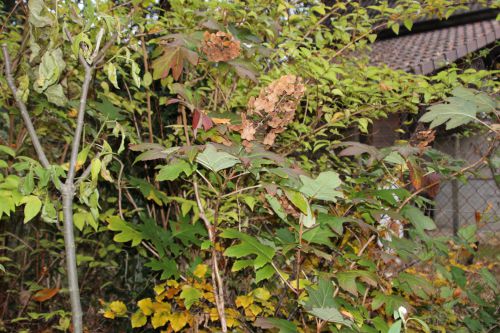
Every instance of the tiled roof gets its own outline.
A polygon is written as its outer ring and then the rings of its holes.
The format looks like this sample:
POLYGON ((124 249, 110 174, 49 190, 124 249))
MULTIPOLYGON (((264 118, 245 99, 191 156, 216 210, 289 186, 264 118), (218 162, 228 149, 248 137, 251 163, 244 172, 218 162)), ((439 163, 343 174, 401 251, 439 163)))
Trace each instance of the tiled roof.
POLYGON ((373 44, 370 56, 372 64, 380 64, 384 63, 394 69, 399 69, 420 74, 428 74, 449 64, 463 57, 468 54, 476 51, 495 41, 500 39, 500 22, 492 19, 424 32, 378 41, 373 44))

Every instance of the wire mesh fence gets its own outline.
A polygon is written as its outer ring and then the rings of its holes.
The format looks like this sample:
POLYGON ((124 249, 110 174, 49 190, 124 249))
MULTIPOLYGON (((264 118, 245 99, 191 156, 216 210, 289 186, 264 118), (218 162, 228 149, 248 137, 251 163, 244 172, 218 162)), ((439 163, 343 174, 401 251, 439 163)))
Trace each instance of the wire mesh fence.
MULTIPOLYGON (((500 244, 500 188, 494 179, 495 171, 483 163, 480 168, 475 170, 474 174, 469 176, 465 183, 456 179, 443 182, 435 201, 434 218, 438 227, 436 234, 443 235, 452 235, 457 233, 460 228, 470 225, 476 225, 478 229, 478 242, 500 244)), ((445 152, 457 158, 465 160, 466 164, 471 164, 479 160, 487 152, 489 143, 486 136, 478 136, 467 138, 460 138, 456 136, 450 136, 436 141, 435 148, 445 152)))

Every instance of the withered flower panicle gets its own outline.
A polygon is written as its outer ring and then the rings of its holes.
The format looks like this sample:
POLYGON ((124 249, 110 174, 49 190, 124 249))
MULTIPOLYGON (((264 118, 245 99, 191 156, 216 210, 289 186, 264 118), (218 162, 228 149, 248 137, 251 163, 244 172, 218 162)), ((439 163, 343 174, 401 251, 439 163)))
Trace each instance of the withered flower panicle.
POLYGON ((242 114, 242 127, 241 131, 242 137, 245 140, 244 144, 248 146, 255 138, 255 134, 258 128, 263 129, 266 133, 263 144, 270 146, 274 143, 277 134, 283 132, 288 124, 293 121, 297 107, 305 91, 305 87, 301 78, 291 74, 287 74, 272 82, 269 86, 262 89, 257 99, 253 97, 249 100, 247 112, 242 114), (261 118, 256 121, 249 120, 248 116, 253 116, 256 115, 261 118))
POLYGON ((214 62, 228 61, 236 58, 240 55, 241 51, 240 42, 234 38, 231 34, 220 31, 214 33, 210 33, 207 31, 205 31, 201 49, 203 53, 207 56, 208 60, 214 62))

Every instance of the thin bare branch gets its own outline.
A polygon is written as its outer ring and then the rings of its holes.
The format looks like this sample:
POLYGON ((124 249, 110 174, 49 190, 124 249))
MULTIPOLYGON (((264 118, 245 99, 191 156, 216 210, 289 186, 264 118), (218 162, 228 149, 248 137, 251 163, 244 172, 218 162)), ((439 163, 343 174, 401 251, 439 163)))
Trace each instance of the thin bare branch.
POLYGON ((117 32, 116 34, 115 32, 111 37, 110 39, 102 48, 98 53, 96 57, 93 62, 93 66, 95 67, 101 63, 103 61, 107 51, 115 42, 118 36, 117 32))
MULTIPOLYGON (((475 168, 479 165, 487 161, 487 159, 495 149, 496 145, 496 139, 493 140, 486 153, 480 158, 473 163, 455 172, 448 176, 448 178, 453 178, 475 168)), ((396 211, 399 212, 413 199, 418 195, 423 192, 439 184, 442 180, 438 180, 427 185, 422 187, 414 192, 408 197, 403 201, 396 211)))
POLYGON ((223 195, 220 197, 223 198, 237 194, 248 190, 260 188, 263 186, 260 184, 252 186, 251 186, 239 189, 223 195))
POLYGON ((92 60, 92 61, 97 58, 100 47, 101 42, 105 32, 105 29, 103 28, 101 28, 96 38, 96 45, 93 53, 91 58, 92 60))
POLYGON ((223 333, 227 333, 227 322, 225 314, 224 291, 224 284, 221 276, 219 270, 217 252, 215 248, 216 243, 215 234, 215 229, 214 227, 206 216, 204 208, 202 204, 201 199, 199 193, 198 184, 196 180, 193 182, 193 186, 195 197, 199 211, 199 215, 205 225, 208 232, 209 238, 212 244, 212 275, 214 294, 222 330, 223 333))
POLYGON ((40 142, 37 134, 28 111, 26 105, 18 95, 16 87, 11 69, 11 62, 9 54, 7 49, 7 45, 3 43, 2 48, 5 64, 5 69, 6 77, 8 85, 12 92, 17 105, 19 109, 24 122, 27 129, 40 162, 44 168, 49 168, 50 164, 45 153, 43 148, 40 142))

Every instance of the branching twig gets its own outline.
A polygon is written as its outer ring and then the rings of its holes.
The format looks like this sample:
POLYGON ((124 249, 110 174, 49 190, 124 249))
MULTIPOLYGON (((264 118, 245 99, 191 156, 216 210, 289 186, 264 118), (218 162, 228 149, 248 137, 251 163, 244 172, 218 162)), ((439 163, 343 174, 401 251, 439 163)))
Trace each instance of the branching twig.
POLYGON ((289 287, 294 293, 298 295, 299 293, 299 291, 293 287, 281 273, 273 262, 271 262, 272 267, 273 267, 278 274, 279 278, 280 277, 287 287, 289 287))
POLYGON ((304 221, 303 220, 304 215, 300 213, 299 222, 299 242, 296 255, 296 280, 297 286, 296 284, 297 294, 297 298, 299 297, 300 293, 300 283, 301 259, 302 242, 303 230, 304 221))
MULTIPOLYGON (((150 91, 149 87, 146 87, 146 91, 147 113, 148 128, 149 134, 149 142, 152 143, 154 139, 152 125, 152 120, 151 99, 150 91)), ((149 63, 147 51, 144 37, 141 37, 141 43, 143 55, 144 68, 146 74, 149 72, 149 63)))
POLYGON ((47 158, 43 148, 39 140, 38 136, 34 127, 28 111, 26 105, 18 95, 17 90, 11 70, 11 66, 12 66, 9 54, 7 49, 7 45, 3 43, 2 48, 5 64, 6 79, 9 87, 11 89, 14 98, 19 109, 24 122, 27 129, 40 162, 44 168, 49 168, 50 164, 47 158))
POLYGON ((199 215, 205 225, 208 232, 209 239, 213 245, 211 247, 212 251, 212 276, 215 300, 223 333, 227 333, 227 323, 225 315, 224 288, 223 280, 220 274, 219 269, 218 261, 217 252, 215 248, 216 244, 215 231, 215 227, 211 224, 209 220, 206 216, 201 200, 199 193, 197 181, 196 180, 193 182, 193 186, 195 197, 199 211, 199 215))
MULTIPOLYGON (((80 180, 75 180, 77 160, 84 124, 84 119, 89 89, 93 73, 96 67, 104 58, 107 50, 114 44, 117 34, 114 34, 112 38, 99 50, 102 39, 104 35, 104 29, 100 29, 96 39, 95 49, 89 64, 80 51, 78 55, 80 63, 84 68, 84 79, 82 84, 80 102, 71 149, 68 173, 64 184, 61 185, 62 205, 64 220, 64 229, 63 227, 66 257, 66 265, 72 313, 73 332, 78 333, 83 333, 82 311, 78 278, 75 243, 73 225, 73 205, 76 185, 80 180)), ((14 80, 12 73, 12 67, 6 44, 2 46, 5 63, 5 67, 7 82, 12 92, 32 141, 39 160, 44 168, 49 168, 50 164, 43 149, 39 140, 25 104, 18 95, 14 80)), ((63 29, 70 42, 74 41, 68 29, 63 29)), ((90 169, 87 168, 80 179, 85 179, 90 174, 90 169)))
MULTIPOLYGON (((368 246, 376 237, 376 235, 372 235, 362 247, 358 252, 357 256, 360 257, 364 252, 368 246)), ((351 264, 349 269, 351 270, 355 267, 356 263, 354 260, 351 264)))
MULTIPOLYGON (((494 151, 495 147, 496 139, 493 139, 492 143, 488 149, 485 155, 480 158, 469 166, 465 167, 460 170, 449 175, 448 178, 452 178, 468 171, 475 168, 482 163, 484 163, 491 153, 494 151)), ((437 180, 427 185, 422 187, 414 192, 408 197, 403 201, 396 211, 399 212, 414 198, 421 193, 439 184, 442 180, 437 180)))
POLYGON ((233 195, 236 194, 249 190, 259 188, 263 186, 260 184, 252 186, 251 186, 239 189, 223 195, 220 197, 223 198, 228 197, 233 195))

